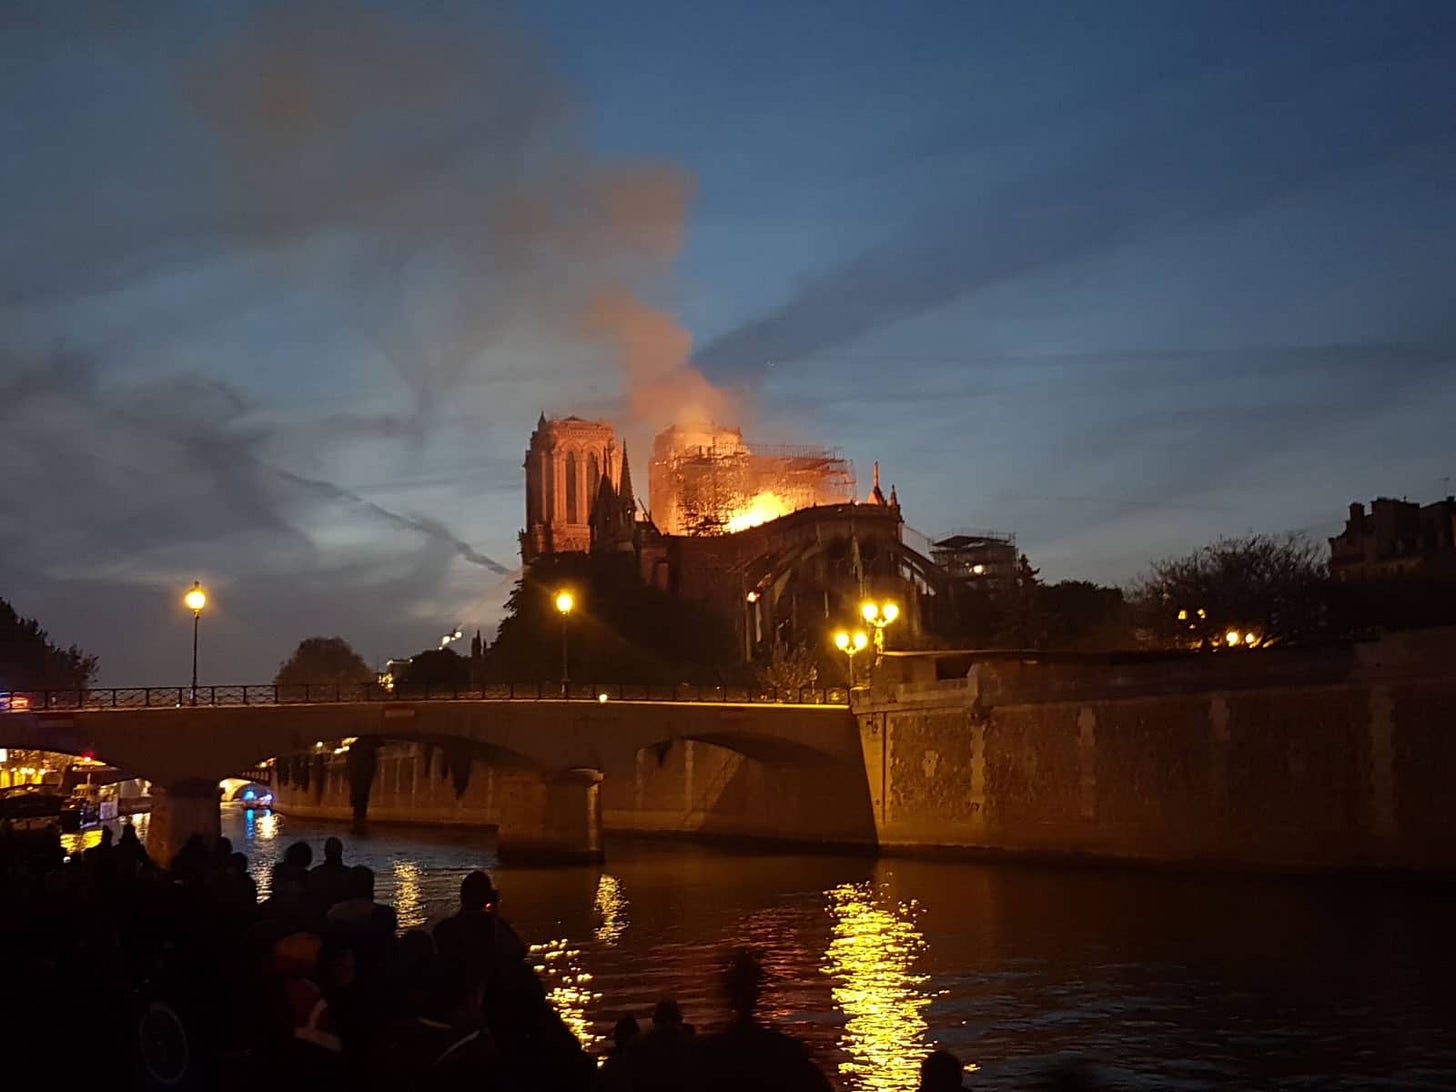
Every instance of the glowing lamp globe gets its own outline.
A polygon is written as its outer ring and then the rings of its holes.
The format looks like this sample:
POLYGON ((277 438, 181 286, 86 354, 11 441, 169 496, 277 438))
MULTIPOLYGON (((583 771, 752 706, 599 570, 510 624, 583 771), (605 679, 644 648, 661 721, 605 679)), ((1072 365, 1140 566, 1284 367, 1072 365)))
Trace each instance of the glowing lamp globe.
POLYGON ((206 606, 207 598, 205 591, 201 588, 200 583, 196 583, 184 596, 184 605, 195 613, 199 612, 206 606))

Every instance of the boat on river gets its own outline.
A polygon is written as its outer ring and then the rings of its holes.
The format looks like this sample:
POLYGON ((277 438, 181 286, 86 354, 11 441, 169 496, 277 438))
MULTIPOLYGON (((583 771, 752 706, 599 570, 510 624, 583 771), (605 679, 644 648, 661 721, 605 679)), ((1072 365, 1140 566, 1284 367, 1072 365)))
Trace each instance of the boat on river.
POLYGON ((62 816, 65 800, 53 786, 41 784, 26 784, 0 789, 0 824, 16 831, 41 831, 62 828, 62 816))
POLYGON ((63 833, 76 833, 98 825, 102 820, 101 802, 96 791, 84 791, 80 788, 64 799, 60 812, 60 823, 63 833))

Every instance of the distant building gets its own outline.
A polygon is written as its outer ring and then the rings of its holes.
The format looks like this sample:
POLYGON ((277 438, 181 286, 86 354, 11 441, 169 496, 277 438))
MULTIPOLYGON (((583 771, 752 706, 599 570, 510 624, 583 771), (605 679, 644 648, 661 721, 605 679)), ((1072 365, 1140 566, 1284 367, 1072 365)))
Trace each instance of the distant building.
POLYGON ((1378 498, 1372 502, 1368 514, 1362 502, 1351 503, 1344 533, 1330 538, 1330 573, 1338 579, 1363 579, 1435 572, 1456 573, 1456 498, 1449 497, 1427 505, 1389 498, 1378 498))
POLYGON ((634 494, 626 450, 609 421, 540 416, 525 453, 526 525, 520 536, 523 563, 556 554, 588 552, 622 558, 624 572, 671 595, 705 605, 736 627, 744 660, 766 662, 789 650, 826 648, 835 627, 862 625, 860 610, 864 598, 893 600, 901 610, 892 637, 896 645, 912 647, 943 621, 953 621, 962 601, 982 598, 968 591, 995 591, 1013 584, 1018 556, 1014 536, 992 532, 959 532, 933 544, 933 560, 906 543, 898 491, 883 492, 877 463, 869 496, 858 501, 852 466, 836 450, 811 447, 749 447, 736 427, 669 428, 657 436, 648 469, 652 506, 646 511, 634 494))
POLYGON ((931 558, 950 578, 994 593, 1009 587, 1015 577, 1018 555, 1014 534, 992 531, 959 530, 931 543, 931 558))
POLYGON ((639 559, 641 578, 677 596, 705 604, 736 625, 747 660, 767 660, 780 650, 827 647, 829 634, 838 626, 860 626, 860 603, 866 598, 891 599, 902 609, 892 640, 912 646, 922 633, 921 602, 946 589, 943 573, 903 542, 903 520, 898 506, 849 502, 805 508, 737 532, 718 535, 663 535, 651 524, 641 524, 639 559))
POLYGON ((605 475, 614 491, 618 489, 625 457, 613 426, 608 422, 569 417, 548 419, 542 414, 530 439, 524 462, 526 486, 526 525, 520 536, 522 561, 528 564, 542 555, 566 552, 584 552, 590 549, 592 511, 605 475))

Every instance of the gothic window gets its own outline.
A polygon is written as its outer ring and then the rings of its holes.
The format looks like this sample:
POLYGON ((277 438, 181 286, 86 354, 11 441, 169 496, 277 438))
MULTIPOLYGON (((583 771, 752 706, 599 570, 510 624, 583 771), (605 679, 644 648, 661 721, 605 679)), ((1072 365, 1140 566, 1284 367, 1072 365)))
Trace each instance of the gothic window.
POLYGON ((566 519, 568 523, 578 523, 583 521, 580 512, 580 489, 578 459, 576 452, 572 452, 567 455, 565 467, 565 473, 566 519))
POLYGON ((589 499, 589 503, 593 503, 600 486, 600 466, 598 456, 594 453, 589 456, 588 467, 588 488, 587 495, 589 499))

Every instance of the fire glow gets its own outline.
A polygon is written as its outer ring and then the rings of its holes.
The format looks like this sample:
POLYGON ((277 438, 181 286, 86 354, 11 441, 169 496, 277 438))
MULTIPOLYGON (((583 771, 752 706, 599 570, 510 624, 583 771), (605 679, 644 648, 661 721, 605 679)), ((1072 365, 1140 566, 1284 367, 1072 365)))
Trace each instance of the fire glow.
POLYGON ((765 523, 790 513, 793 509, 786 500, 773 491, 763 491, 754 496, 747 507, 731 515, 726 521, 725 530, 729 533, 736 533, 765 523))
POLYGON ((738 427, 706 424, 668 427, 655 438, 650 473, 651 511, 657 527, 668 535, 707 535, 739 533, 806 507, 851 502, 855 495, 853 468, 838 450, 808 446, 749 446, 738 427))

